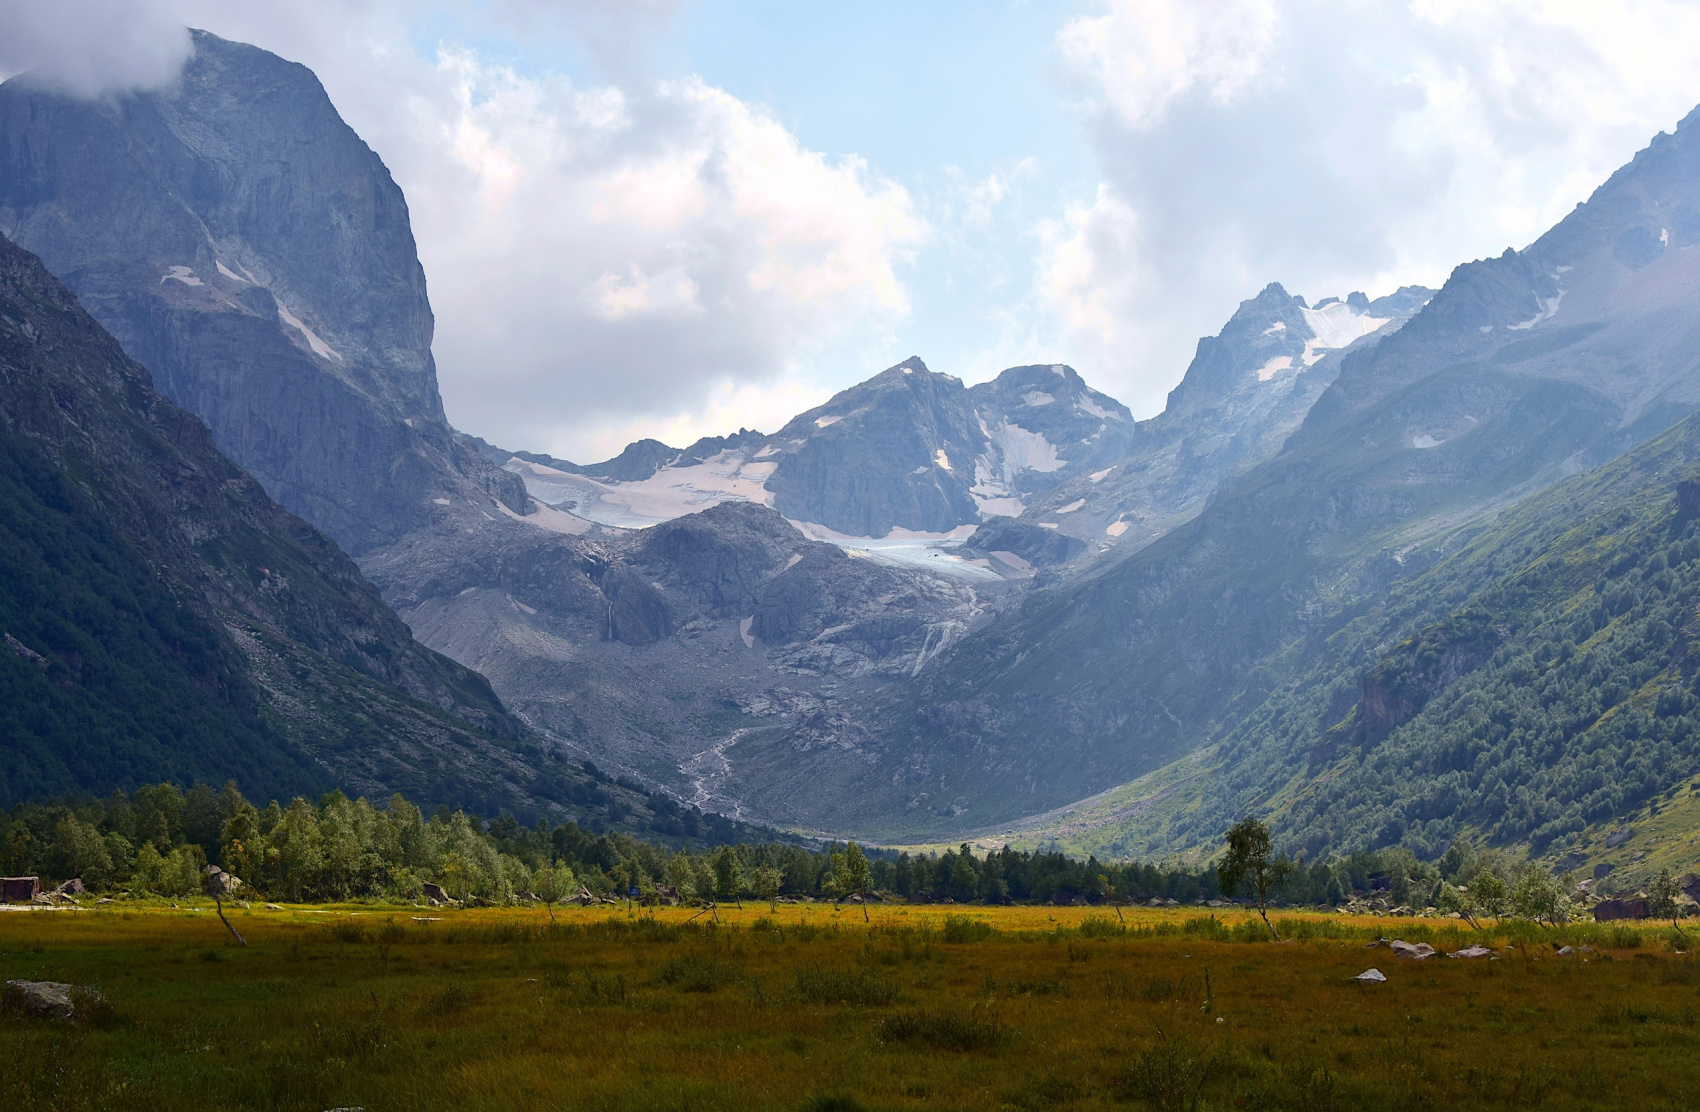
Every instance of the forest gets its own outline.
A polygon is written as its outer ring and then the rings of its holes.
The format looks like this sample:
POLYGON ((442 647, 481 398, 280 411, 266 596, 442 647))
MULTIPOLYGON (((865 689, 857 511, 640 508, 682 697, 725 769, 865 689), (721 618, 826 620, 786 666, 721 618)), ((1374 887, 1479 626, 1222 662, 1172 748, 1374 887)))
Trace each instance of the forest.
MULTIPOLYGON (((844 899, 861 893, 918 903, 1119 905, 1156 900, 1188 904, 1225 898, 1214 862, 1199 868, 1074 858, 1058 851, 1003 848, 977 854, 968 844, 939 853, 914 854, 841 843, 715 839, 700 815, 684 807, 680 815, 711 834, 692 847, 585 829, 573 821, 527 826, 505 814, 490 821, 442 806, 430 815, 398 794, 380 805, 332 791, 315 803, 303 798, 257 807, 231 782, 220 788, 159 783, 112 795, 17 805, 0 825, 0 874, 41 876, 48 884, 78 878, 89 891, 175 898, 200 893, 209 863, 241 878, 243 895, 294 902, 384 900, 423 903, 430 882, 458 901, 502 904, 537 896, 623 898, 635 887, 645 904, 662 895, 704 904, 752 899, 844 899)), ((1564 887, 1543 871, 1459 838, 1435 864, 1398 847, 1306 862, 1285 860, 1270 903, 1292 906, 1329 906, 1374 896, 1393 906, 1469 909, 1458 893, 1537 889, 1549 910, 1564 899, 1564 887)))

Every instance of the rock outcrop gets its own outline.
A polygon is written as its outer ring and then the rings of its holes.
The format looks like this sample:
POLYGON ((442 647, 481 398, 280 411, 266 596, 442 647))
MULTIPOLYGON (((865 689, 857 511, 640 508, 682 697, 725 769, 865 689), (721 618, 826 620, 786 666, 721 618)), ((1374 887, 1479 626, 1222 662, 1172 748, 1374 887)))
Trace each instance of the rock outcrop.
POLYGON ((433 322, 403 196, 378 156, 340 119, 312 71, 259 49, 195 31, 195 50, 179 81, 164 90, 95 101, 79 101, 32 85, 27 75, 0 84, 0 233, 41 257, 133 358, 148 368, 158 389, 205 422, 219 448, 258 480, 274 498, 358 556, 440 516, 527 508, 521 482, 486 461, 444 418, 431 353, 433 322))

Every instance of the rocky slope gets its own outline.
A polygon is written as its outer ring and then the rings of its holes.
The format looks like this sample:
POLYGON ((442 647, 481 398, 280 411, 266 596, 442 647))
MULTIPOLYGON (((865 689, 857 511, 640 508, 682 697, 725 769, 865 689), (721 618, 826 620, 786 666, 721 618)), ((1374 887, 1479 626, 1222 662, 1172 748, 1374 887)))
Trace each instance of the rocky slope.
POLYGON ((433 323, 402 194, 377 156, 342 122, 311 71, 261 50, 196 31, 194 53, 179 82, 162 91, 82 102, 33 87, 25 76, 0 84, 0 232, 41 257, 174 401, 203 418, 220 449, 260 481, 274 498, 359 556, 437 518, 525 509, 522 484, 488 463, 449 426, 442 411, 430 349, 433 323))
POLYGON ((219 454, 204 424, 153 391, 148 376, 31 255, 0 239, 0 685, 1 798, 9 802, 49 792, 96 791, 162 778, 236 779, 251 793, 284 795, 336 785, 367 791, 405 790, 426 799, 494 806, 565 795, 576 775, 541 755, 536 737, 508 715, 483 678, 419 644, 333 542, 274 503, 255 481, 219 454))
POLYGON ((1243 302, 1218 336, 1201 339, 1195 357, 1160 415, 1137 424, 1128 453, 1103 469, 1072 476, 1025 509, 1024 518, 1081 538, 1099 547, 1136 547, 1157 538, 1195 513, 1225 480, 1276 453, 1338 374, 1345 356, 1373 346, 1399 330, 1432 296, 1433 290, 1410 286, 1372 302, 1362 293, 1321 301, 1314 309, 1273 282, 1256 297, 1243 302))
MULTIPOLYGON (((1276 456, 1223 487, 1196 519, 1084 580, 1033 596, 1017 615, 961 642, 912 688, 880 707, 870 706, 824 761, 816 739, 728 750, 751 784, 774 785, 757 803, 826 825, 857 823, 891 833, 951 833, 1059 805, 1152 771, 1223 735, 1299 678, 1293 670, 1365 606, 1462 545, 1500 511, 1566 477, 1610 459, 1700 406, 1700 314, 1695 311, 1700 255, 1688 247, 1700 225, 1700 129, 1691 115, 1674 135, 1663 135, 1527 251, 1464 265, 1407 325, 1373 347, 1344 356, 1337 376, 1276 456)), ((1239 806, 1269 785, 1253 776, 1209 780, 1209 790, 1239 806)))
POLYGON ((603 766, 628 770, 695 803, 738 814, 742 807, 728 788, 720 752, 731 739, 795 728, 823 731, 841 698, 912 675, 975 625, 1012 589, 1001 576, 957 559, 949 571, 931 571, 809 539, 773 510, 747 503, 727 503, 646 529, 575 538, 514 521, 468 534, 458 530, 420 531, 367 562, 366 568, 410 626, 428 643, 483 673, 523 719, 603 766))

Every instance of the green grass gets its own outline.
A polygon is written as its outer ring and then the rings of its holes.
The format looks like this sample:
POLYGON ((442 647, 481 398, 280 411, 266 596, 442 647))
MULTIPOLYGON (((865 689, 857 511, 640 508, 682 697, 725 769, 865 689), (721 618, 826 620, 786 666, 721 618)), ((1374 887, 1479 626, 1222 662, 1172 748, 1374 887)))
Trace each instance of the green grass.
POLYGON ((941 908, 881 908, 867 927, 855 913, 814 905, 772 914, 726 910, 723 925, 684 922, 685 914, 569 909, 553 924, 539 911, 417 912, 411 909, 239 911, 232 917, 251 945, 238 947, 208 913, 161 909, 0 915, 0 978, 56 979, 99 987, 111 1013, 79 1026, 0 1017, 0 1080, 9 1108, 28 1109, 509 1109, 987 1109, 1228 1107, 1329 1109, 1677 1107, 1700 1089, 1700 963, 1668 949, 1664 932, 1593 924, 1550 931, 1511 924, 1479 934, 1449 922, 1282 916, 1283 944, 1252 940, 1248 915, 1133 911, 1124 923, 1078 909, 1002 908, 979 911, 969 939, 941 908), (1401 963, 1372 940, 1391 933, 1445 947, 1485 940, 1500 949, 1498 960, 1401 963), (1388 974, 1388 984, 1365 988, 1349 979, 1372 964, 1388 974), (1562 942, 1594 948, 1574 958, 1554 955, 1562 942))

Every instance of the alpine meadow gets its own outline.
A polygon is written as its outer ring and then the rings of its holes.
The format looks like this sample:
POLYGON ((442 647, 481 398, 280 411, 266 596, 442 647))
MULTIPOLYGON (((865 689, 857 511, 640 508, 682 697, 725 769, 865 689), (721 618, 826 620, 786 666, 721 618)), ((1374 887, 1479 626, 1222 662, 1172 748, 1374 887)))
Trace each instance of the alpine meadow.
POLYGON ((0 0, 0 1092, 18 1110, 1156 1110, 1679 1109, 1700 1085, 1700 19, 1685 1, 1459 5, 1408 0, 1119 0, 787 6, 740 0, 629 4, 0 0))

